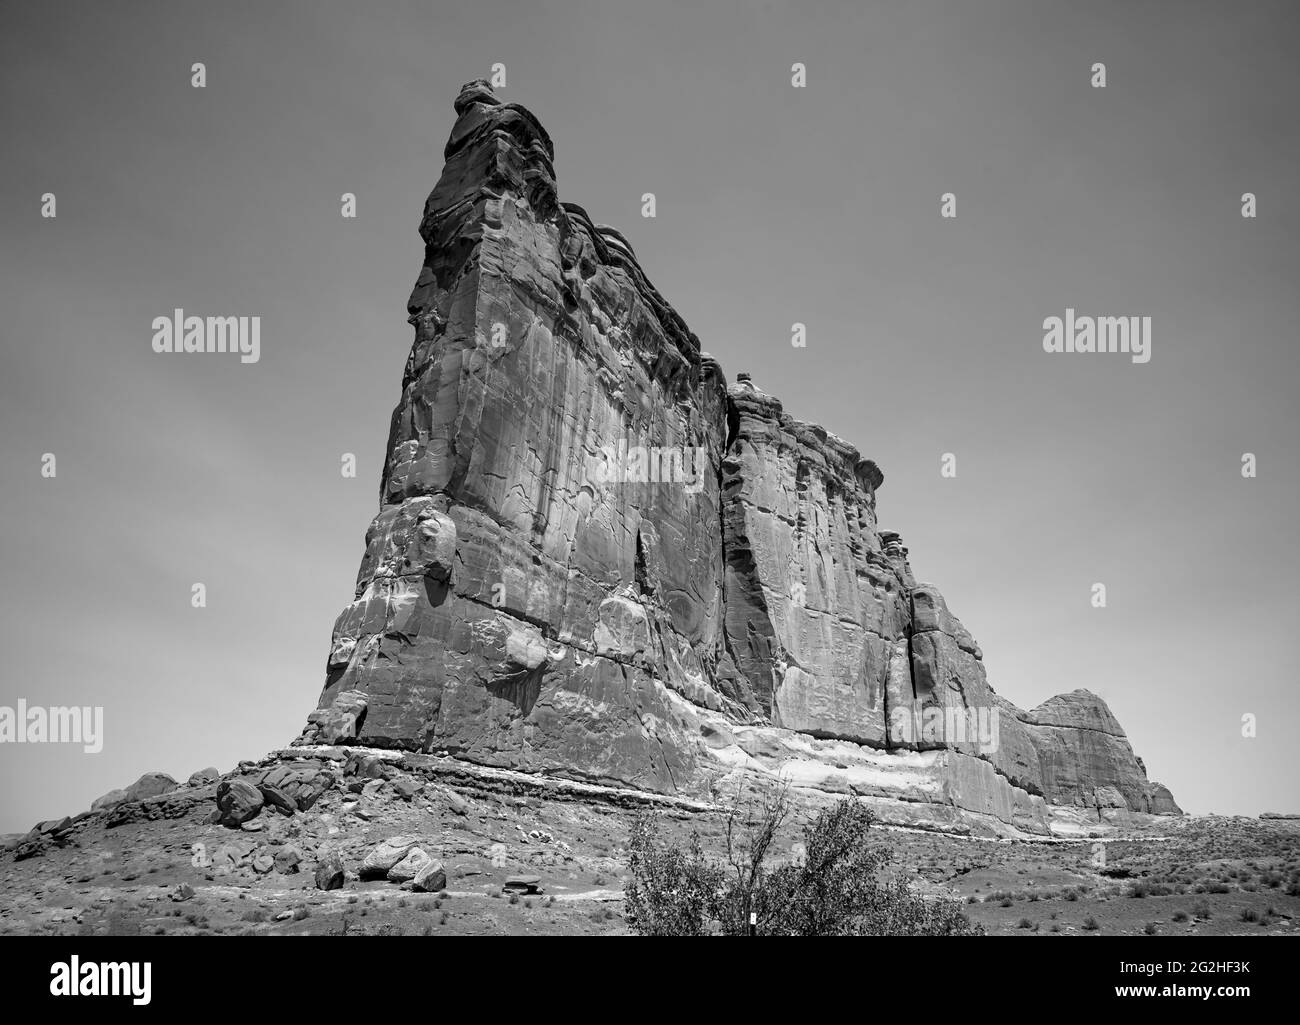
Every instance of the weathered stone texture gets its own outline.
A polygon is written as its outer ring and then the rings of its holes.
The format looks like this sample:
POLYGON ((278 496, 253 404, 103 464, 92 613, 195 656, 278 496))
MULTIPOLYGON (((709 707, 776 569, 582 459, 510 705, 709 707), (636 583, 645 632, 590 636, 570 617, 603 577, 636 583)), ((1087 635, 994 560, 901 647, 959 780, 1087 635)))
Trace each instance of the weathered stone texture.
POLYGON ((551 140, 533 115, 477 82, 461 90, 442 176, 427 202, 420 227, 426 258, 407 306, 415 337, 391 425, 378 514, 369 529, 354 598, 335 624, 324 690, 301 741, 442 752, 475 762, 663 791, 696 791, 754 758, 732 743, 731 727, 858 745, 882 757, 929 751, 927 799, 1012 822, 1042 823, 1042 801, 1097 808, 1112 790, 1128 811, 1177 810, 1167 791, 1152 786, 1100 698, 1067 695, 1022 714, 988 686, 979 648, 933 587, 914 581, 900 538, 877 528, 876 498, 883 474, 851 444, 793 417, 743 375, 729 388, 720 368, 646 278, 627 239, 556 196, 551 140), (899 719, 996 709, 997 742, 897 729, 899 719))

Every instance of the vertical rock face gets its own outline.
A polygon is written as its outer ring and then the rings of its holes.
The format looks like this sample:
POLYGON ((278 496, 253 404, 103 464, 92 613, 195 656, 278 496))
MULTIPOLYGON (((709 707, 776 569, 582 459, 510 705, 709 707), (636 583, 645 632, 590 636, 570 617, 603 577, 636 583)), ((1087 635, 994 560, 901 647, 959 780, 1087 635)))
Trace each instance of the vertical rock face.
POLYGON ((763 394, 744 378, 729 394, 737 429, 723 460, 722 494, 725 562, 725 630, 739 681, 737 696, 747 708, 779 726, 817 736, 832 737, 883 748, 886 742, 885 692, 894 642, 903 635, 905 586, 898 569, 884 557, 876 528, 875 491, 882 474, 851 446, 818 427, 803 424, 785 413, 779 400, 763 394))
POLYGON ((416 334, 391 424, 378 514, 369 529, 354 599, 335 624, 324 692, 300 740, 442 752, 480 763, 671 792, 701 792, 716 775, 756 766, 774 746, 759 735, 856 746, 868 758, 914 753, 931 767, 938 801, 1018 823, 1035 819, 1042 802, 1143 811, 1177 811, 1167 790, 1151 784, 1101 699, 1078 691, 1021 714, 987 685, 979 648, 932 586, 915 583, 899 535, 877 530, 876 496, 883 474, 851 444, 789 415, 742 374, 734 387, 646 278, 627 239, 557 197, 551 140, 533 115, 477 82, 463 87, 440 178, 420 222, 426 256, 407 309, 416 334))
POLYGON ((475 83, 462 91, 442 177, 428 201, 421 227, 427 255, 408 306, 416 336, 390 432, 380 514, 371 526, 354 602, 336 623, 322 710, 344 695, 363 693, 368 704, 354 740, 366 744, 444 751, 490 764, 559 772, 670 790, 689 779, 695 755, 674 704, 720 709, 732 704, 714 684, 722 654, 722 551, 718 478, 726 432, 726 388, 716 364, 701 356, 698 341, 644 277, 625 239, 556 198, 550 139, 532 115, 475 83), (679 481, 624 479, 638 451, 651 447, 679 481))

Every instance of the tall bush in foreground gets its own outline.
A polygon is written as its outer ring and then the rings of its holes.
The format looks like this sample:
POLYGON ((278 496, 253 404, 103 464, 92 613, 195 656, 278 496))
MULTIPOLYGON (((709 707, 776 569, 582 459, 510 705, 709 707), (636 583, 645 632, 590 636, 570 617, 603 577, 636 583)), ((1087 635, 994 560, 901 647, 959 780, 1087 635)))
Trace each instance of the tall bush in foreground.
POLYGON ((627 913, 637 931, 647 935, 748 934, 753 913, 761 935, 982 935, 982 928, 971 924, 954 899, 922 897, 901 878, 887 876, 891 852, 867 839, 873 816, 857 801, 845 800, 823 811, 803 831, 804 856, 798 861, 774 864, 771 857, 778 832, 791 810, 785 789, 754 799, 736 802, 728 816, 721 859, 706 857, 697 834, 683 844, 665 839, 660 816, 642 812, 633 823, 625 900, 627 913))

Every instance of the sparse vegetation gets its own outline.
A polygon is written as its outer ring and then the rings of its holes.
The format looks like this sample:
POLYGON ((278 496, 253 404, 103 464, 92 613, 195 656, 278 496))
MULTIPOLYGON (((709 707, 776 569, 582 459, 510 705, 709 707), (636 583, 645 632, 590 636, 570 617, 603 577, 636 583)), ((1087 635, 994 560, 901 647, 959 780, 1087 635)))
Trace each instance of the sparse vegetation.
POLYGON ((758 799, 738 800, 726 820, 722 861, 707 859, 696 834, 684 844, 663 841, 658 815, 643 812, 633 824, 629 846, 629 878, 625 890, 625 909, 636 931, 649 935, 748 934, 752 913, 759 935, 963 935, 983 932, 963 915, 957 900, 922 898, 901 878, 885 875, 891 853, 867 841, 872 815, 859 803, 847 799, 824 811, 803 832, 803 859, 775 865, 770 857, 776 836, 789 812, 788 794, 783 788, 758 799))

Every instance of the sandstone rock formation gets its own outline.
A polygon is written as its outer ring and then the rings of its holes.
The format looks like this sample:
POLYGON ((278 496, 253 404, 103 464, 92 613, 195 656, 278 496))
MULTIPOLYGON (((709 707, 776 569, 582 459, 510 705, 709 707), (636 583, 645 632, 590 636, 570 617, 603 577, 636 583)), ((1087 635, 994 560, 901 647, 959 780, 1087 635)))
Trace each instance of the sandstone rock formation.
POLYGON ((743 374, 729 388, 721 369, 645 276, 627 239, 557 197, 551 140, 533 114, 475 81, 461 89, 441 177, 426 204, 420 228, 426 256, 407 307, 415 338, 391 424, 378 513, 368 532, 354 599, 335 624, 323 694, 298 744, 349 744, 445 754, 476 763, 666 793, 701 794, 720 778, 747 772, 777 772, 809 787, 966 814, 1038 832, 1048 829, 1049 806, 1129 813, 1178 813, 1169 791, 1150 781, 1103 701, 1080 690, 1023 713, 995 694, 986 679, 981 650, 932 585, 914 580, 900 536, 876 526, 881 470, 848 442, 794 417, 743 374))

